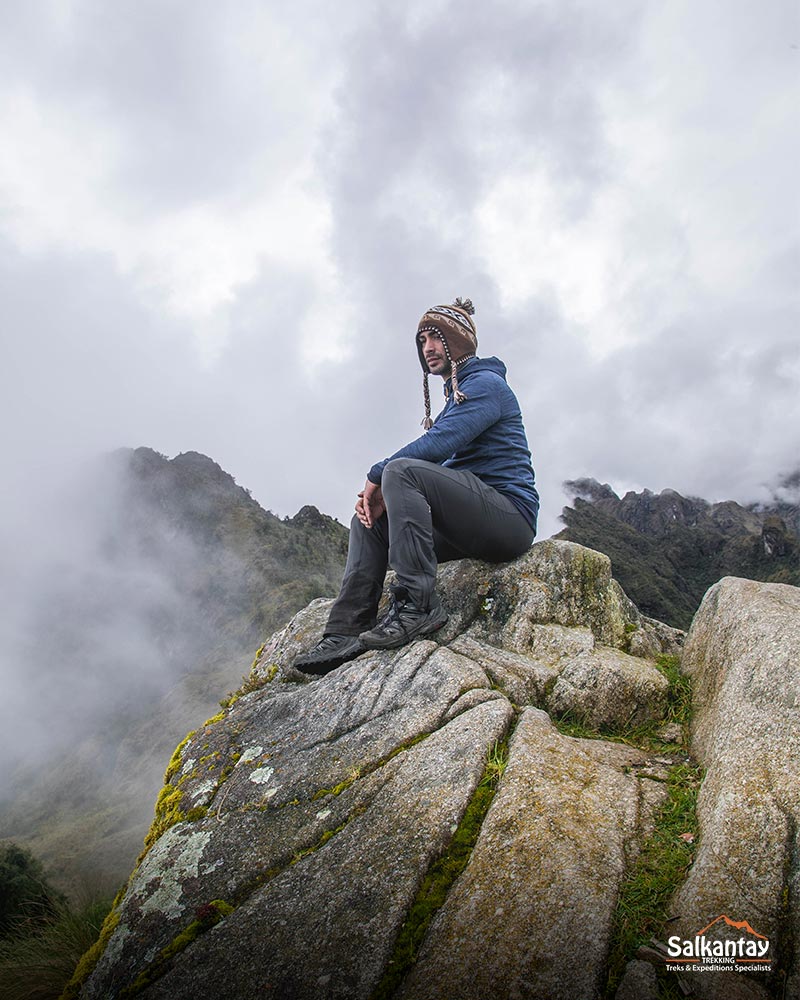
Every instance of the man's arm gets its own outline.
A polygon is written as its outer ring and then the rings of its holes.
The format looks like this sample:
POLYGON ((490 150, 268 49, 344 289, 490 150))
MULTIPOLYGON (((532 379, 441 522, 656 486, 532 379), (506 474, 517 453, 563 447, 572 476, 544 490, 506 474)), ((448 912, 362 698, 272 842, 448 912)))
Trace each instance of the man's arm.
POLYGON ((488 372, 483 372, 470 379, 467 399, 461 404, 451 404, 436 420, 433 426, 425 433, 370 469, 367 481, 379 486, 385 464, 396 458, 416 458, 437 464, 441 464, 473 440, 501 417, 502 409, 495 380, 500 377, 488 372))

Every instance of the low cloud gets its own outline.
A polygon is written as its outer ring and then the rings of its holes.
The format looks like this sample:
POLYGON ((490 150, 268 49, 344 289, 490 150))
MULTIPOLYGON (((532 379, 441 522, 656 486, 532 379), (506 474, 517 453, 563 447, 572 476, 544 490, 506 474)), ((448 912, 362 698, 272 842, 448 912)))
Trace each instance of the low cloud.
MULTIPOLYGON (((431 304, 469 295, 476 304, 481 353, 502 357, 522 405, 542 497, 541 537, 560 529, 561 481, 589 474, 619 490, 669 487, 710 499, 756 500, 797 465, 796 266, 799 252, 794 215, 796 12, 788 0, 757 10, 746 5, 634 2, 601 9, 581 2, 462 7, 451 2, 268 10, 255 0, 234 6, 139 3, 121 15, 96 0, 42 1, 9 8, 0 42, 0 119, 7 140, 0 155, 0 296, 3 306, 2 422, 5 469, 2 513, 4 678, 12 678, 20 715, 37 684, 38 633, 51 605, 54 553, 75 594, 98 583, 90 523, 103 525, 109 498, 87 497, 88 535, 68 517, 62 489, 80 463, 120 446, 148 445, 170 456, 193 449, 212 456, 266 507, 284 515, 310 502, 346 523, 369 466, 421 432, 422 392, 413 334, 420 315, 431 304), (28 652, 13 666, 10 650, 21 643, 28 652)), ((149 593, 167 608, 175 597, 137 568, 131 599, 149 593)), ((146 660, 153 652, 121 618, 133 658, 146 660)), ((52 690, 93 690, 67 672, 52 690)))

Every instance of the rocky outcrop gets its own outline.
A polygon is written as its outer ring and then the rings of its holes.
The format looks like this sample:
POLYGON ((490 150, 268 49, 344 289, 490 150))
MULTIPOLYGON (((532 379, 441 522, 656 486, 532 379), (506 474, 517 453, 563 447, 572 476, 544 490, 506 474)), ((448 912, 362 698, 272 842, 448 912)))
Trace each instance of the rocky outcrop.
POLYGON ((697 996, 720 998, 733 996, 731 979, 742 997, 800 996, 800 922, 797 902, 800 891, 800 799, 798 780, 800 759, 800 588, 726 577, 708 591, 690 631, 682 663, 694 682, 695 711, 690 747, 707 771, 698 802, 700 845, 688 879, 672 902, 676 920, 669 932, 688 939, 720 917, 718 939, 769 939, 773 973, 752 976, 693 975, 691 984, 697 996))
POLYGON ((665 778, 671 761, 625 745, 564 735, 550 718, 569 713, 596 727, 663 722, 668 684, 653 658, 679 649, 683 634, 640 615, 612 578, 607 557, 572 543, 546 540, 510 565, 458 562, 440 568, 439 591, 451 617, 441 634, 394 652, 367 653, 323 678, 309 682, 290 667, 295 655, 316 641, 331 602, 316 600, 266 644, 242 693, 179 746, 168 770, 147 849, 107 923, 103 940, 71 991, 92 1000, 138 995, 148 998, 280 997, 284 1000, 379 998, 593 998, 602 990, 619 892, 666 796, 665 778))

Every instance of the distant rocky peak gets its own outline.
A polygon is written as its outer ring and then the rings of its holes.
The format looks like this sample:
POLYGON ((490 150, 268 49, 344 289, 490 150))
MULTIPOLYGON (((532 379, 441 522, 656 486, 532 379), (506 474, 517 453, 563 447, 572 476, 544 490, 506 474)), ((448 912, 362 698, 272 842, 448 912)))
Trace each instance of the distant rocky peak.
POLYGON ((576 502, 588 503, 649 536, 660 536, 674 524, 695 526, 701 518, 707 515, 710 505, 702 499, 685 497, 672 489, 664 489, 659 494, 645 488, 641 492, 627 491, 621 499, 608 484, 601 484, 589 477, 563 483, 565 491, 572 494, 576 502))
POLYGON ((190 477, 196 480, 236 486, 233 476, 223 470, 221 466, 208 456, 195 451, 184 452, 171 459, 147 447, 140 447, 132 450, 124 449, 123 454, 128 453, 131 470, 137 473, 154 473, 183 478, 190 477))
POLYGON ((561 517, 567 527, 557 536, 608 553, 622 586, 647 614, 686 628, 706 589, 723 576, 736 576, 768 582, 800 584, 800 505, 788 502, 793 490, 800 490, 800 473, 781 479, 784 501, 744 505, 733 500, 711 503, 698 497, 684 496, 670 488, 656 494, 650 490, 628 491, 620 500, 609 486, 600 487, 594 480, 580 479, 563 484, 575 496, 573 507, 565 507, 561 517))
POLYGON ((574 499, 579 499, 591 502, 595 502, 603 500, 610 500, 619 501, 619 498, 608 483, 600 484, 596 479, 589 477, 584 477, 573 480, 566 481, 562 484, 566 493, 574 499))
POLYGON ((178 454, 175 458, 171 460, 174 465, 178 467, 188 468, 214 477, 228 481, 233 481, 233 477, 228 473, 223 470, 219 464, 209 457, 201 453, 194 451, 189 451, 178 454))
POLYGON ((325 527, 331 523, 333 519, 327 515, 322 514, 317 507, 310 505, 305 505, 289 521, 294 525, 299 526, 303 525, 325 527))
POLYGON ((675 524, 695 526, 700 518, 707 513, 709 505, 706 501, 685 497, 671 489, 666 489, 657 495, 646 490, 639 494, 627 493, 621 504, 619 515, 621 519, 639 531, 652 536, 659 535, 675 524))

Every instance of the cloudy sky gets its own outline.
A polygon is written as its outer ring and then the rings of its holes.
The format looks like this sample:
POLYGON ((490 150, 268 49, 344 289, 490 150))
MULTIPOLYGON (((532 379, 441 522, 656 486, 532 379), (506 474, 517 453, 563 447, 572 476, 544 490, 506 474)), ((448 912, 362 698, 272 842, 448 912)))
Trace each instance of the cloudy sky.
POLYGON ((369 465, 418 435, 423 408, 413 331, 424 308, 460 295, 474 299, 482 354, 502 357, 521 401, 543 501, 542 536, 558 529, 562 480, 590 474, 620 490, 669 487, 711 499, 754 499, 798 461, 800 355, 797 334, 800 20, 796 0, 614 0, 504 0, 491 4, 420 0, 405 3, 142 0, 7 0, 0 7, 0 400, 4 458, 3 545, 14 546, 36 520, 38 502, 68 470, 106 448, 147 445, 169 456, 193 449, 212 456, 265 506, 284 516, 308 502, 346 522, 369 465))

